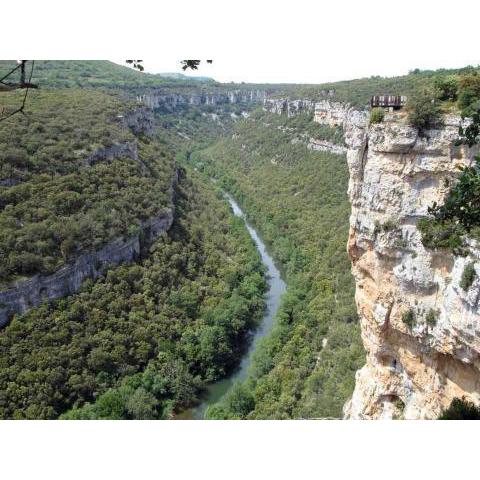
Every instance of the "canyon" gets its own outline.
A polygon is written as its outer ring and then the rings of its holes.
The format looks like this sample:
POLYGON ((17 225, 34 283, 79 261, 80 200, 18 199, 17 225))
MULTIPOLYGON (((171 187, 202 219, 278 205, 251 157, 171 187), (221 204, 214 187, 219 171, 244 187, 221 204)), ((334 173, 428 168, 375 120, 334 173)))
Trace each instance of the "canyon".
MULTIPOLYGON (((133 262, 138 259, 144 247, 169 230, 173 222, 175 209, 174 194, 175 186, 178 180, 178 170, 176 170, 170 183, 170 206, 164 211, 159 211, 158 215, 141 223, 138 234, 127 237, 115 238, 102 246, 98 250, 82 252, 67 264, 49 276, 40 274, 14 282, 0 292, 0 329, 8 324, 13 314, 22 314, 46 300, 52 300, 76 293, 87 278, 94 280, 111 268, 120 264, 133 262)), ((154 109, 164 112, 174 112, 186 106, 199 105, 213 105, 264 102, 266 92, 262 90, 236 90, 215 92, 169 93, 159 90, 137 95, 137 106, 118 116, 117 120, 123 129, 131 131, 134 135, 151 137, 155 131, 154 109)), ((149 173, 139 156, 137 142, 134 140, 99 148, 85 157, 82 162, 84 168, 88 168, 100 162, 110 162, 118 158, 129 158, 140 163, 143 173, 149 173)), ((7 180, 1 184, 9 187, 20 182, 7 180)))
MULTIPOLYGON (((308 149, 329 152, 346 158, 350 176, 348 191, 351 209, 347 247, 356 288, 355 298, 367 361, 357 373, 353 395, 344 407, 344 419, 434 419, 449 406, 454 398, 463 397, 478 404, 480 399, 480 245, 474 239, 465 239, 469 249, 464 257, 443 249, 433 250, 424 246, 417 222, 428 217, 428 208, 436 202, 442 204, 460 167, 470 165, 479 149, 456 145, 459 126, 465 121, 453 114, 444 115, 442 127, 422 131, 409 125, 403 112, 388 112, 382 123, 370 124, 368 111, 328 98, 322 100, 271 98, 265 89, 183 93, 152 90, 137 95, 137 108, 117 117, 122 126, 137 135, 154 135, 154 113, 172 113, 191 106, 241 104, 262 105, 266 112, 291 117, 304 113, 311 115, 313 123, 342 128, 345 144, 336 143, 300 133, 292 142, 303 142, 308 149), (462 287, 462 277, 467 265, 473 265, 475 276, 468 288, 462 287), (407 314, 413 319, 410 323, 404 322, 407 314)), ((111 267, 138 260, 144 247, 171 229, 175 213, 174 189, 178 178, 178 169, 171 180, 171 199, 169 208, 141 224, 138 235, 112 239, 95 251, 83 252, 52 275, 39 275, 15 282, 0 293, 0 327, 6 326, 13 314, 22 314, 46 300, 52 300, 76 293, 86 278, 96 279, 111 267)), ((121 157, 140 161, 136 143, 132 141, 100 148, 84 158, 84 167, 121 157)))
POLYGON ((227 104, 261 104, 267 99, 267 91, 258 89, 245 90, 235 89, 237 90, 205 91, 197 91, 189 93, 185 93, 169 92, 164 89, 159 89, 141 93, 136 96, 136 100, 147 107, 163 113, 173 113, 179 109, 190 106, 211 105, 213 106, 227 104))

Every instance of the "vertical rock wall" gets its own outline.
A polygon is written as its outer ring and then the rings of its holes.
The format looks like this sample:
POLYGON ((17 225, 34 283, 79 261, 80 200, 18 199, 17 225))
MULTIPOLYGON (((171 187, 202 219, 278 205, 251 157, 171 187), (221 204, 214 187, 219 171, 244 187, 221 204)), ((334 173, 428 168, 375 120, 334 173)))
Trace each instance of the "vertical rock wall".
POLYGON ((389 115, 384 123, 362 127, 353 124, 345 128, 352 134, 346 136, 350 174, 349 193, 352 206, 348 250, 356 283, 356 303, 361 322, 363 342, 367 353, 366 365, 357 373, 355 390, 352 398, 345 408, 346 418, 405 418, 409 419, 436 418, 450 403, 453 398, 465 396, 479 404, 480 399, 480 251, 476 243, 470 240, 470 254, 466 257, 454 256, 449 250, 433 251, 424 247, 417 226, 418 220, 426 216, 428 207, 435 202, 442 203, 448 191, 444 180, 452 180, 458 173, 458 166, 470 163, 475 152, 468 148, 455 146, 460 118, 453 116, 446 117, 443 129, 426 131, 424 137, 414 128, 405 124, 401 114, 389 115), (459 284, 466 264, 474 262, 477 275, 473 285, 465 292, 459 284), (405 319, 408 313, 414 324, 409 326, 405 319))

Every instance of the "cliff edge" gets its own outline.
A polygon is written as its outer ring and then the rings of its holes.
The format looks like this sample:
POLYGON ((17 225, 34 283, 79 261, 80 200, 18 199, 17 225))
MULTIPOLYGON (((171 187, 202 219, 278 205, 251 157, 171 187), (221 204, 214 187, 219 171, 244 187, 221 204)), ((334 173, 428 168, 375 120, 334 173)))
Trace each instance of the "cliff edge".
POLYGON ((449 405, 453 398, 464 396, 478 404, 480 397, 480 249, 473 240, 469 240, 469 255, 462 257, 444 249, 432 250, 424 247, 417 225, 419 220, 428 216, 428 207, 435 202, 442 204, 449 190, 448 184, 457 176, 459 166, 470 164, 476 152, 464 146, 455 146, 461 119, 453 115, 445 116, 443 128, 427 131, 420 135, 418 130, 406 124, 401 114, 389 114, 383 123, 367 126, 367 122, 346 121, 347 158, 350 172, 349 195, 352 207, 348 251, 356 284, 356 302, 361 324, 363 341, 367 354, 366 365, 357 372, 355 389, 352 398, 345 407, 345 417, 356 419, 398 418, 413 419, 434 419, 449 405), (466 291, 461 285, 462 274, 467 264, 473 264, 478 275, 466 291))

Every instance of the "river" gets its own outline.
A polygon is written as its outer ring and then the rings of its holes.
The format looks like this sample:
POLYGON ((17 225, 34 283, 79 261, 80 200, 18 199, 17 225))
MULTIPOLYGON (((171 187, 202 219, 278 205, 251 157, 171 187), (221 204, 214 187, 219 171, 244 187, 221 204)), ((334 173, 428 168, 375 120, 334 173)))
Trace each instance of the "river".
POLYGON ((234 199, 230 195, 224 194, 229 203, 235 215, 242 218, 261 256, 262 261, 267 269, 268 288, 266 296, 266 308, 261 323, 255 331, 251 342, 248 349, 244 355, 238 368, 229 377, 208 385, 199 405, 178 415, 176 419, 203 419, 207 408, 211 405, 218 402, 232 386, 235 382, 244 380, 247 376, 249 368, 251 364, 253 354, 257 347, 259 340, 267 335, 271 330, 274 324, 274 319, 280 303, 281 297, 286 289, 286 285, 282 278, 279 270, 276 266, 265 245, 255 229, 246 221, 244 213, 234 199))

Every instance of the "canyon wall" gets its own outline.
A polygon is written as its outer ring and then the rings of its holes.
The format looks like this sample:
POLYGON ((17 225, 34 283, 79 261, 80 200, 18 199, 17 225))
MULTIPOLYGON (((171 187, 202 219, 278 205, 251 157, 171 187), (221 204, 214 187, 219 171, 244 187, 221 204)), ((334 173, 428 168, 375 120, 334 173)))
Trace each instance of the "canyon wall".
POLYGON ((148 245, 161 235, 169 230, 173 221, 173 210, 170 209, 160 215, 145 222, 141 226, 139 234, 125 238, 118 238, 108 243, 98 250, 85 252, 76 257, 74 261, 50 275, 36 275, 26 280, 14 283, 9 289, 0 292, 0 329, 7 324, 13 314, 22 314, 46 300, 52 300, 73 294, 79 290, 84 280, 88 278, 95 279, 106 272, 109 268, 124 263, 129 263, 138 259, 143 245, 148 245))
MULTIPOLYGON (((383 123, 368 126, 368 112, 326 99, 314 105, 299 103, 313 113, 317 123, 343 127, 350 175, 348 194, 352 205, 348 251, 356 284, 356 301, 366 353, 366 365, 357 373, 354 394, 344 409, 346 419, 376 419, 383 418, 428 419, 437 418, 455 397, 464 397, 480 404, 480 245, 471 239, 466 240, 469 247, 467 256, 458 256, 447 250, 432 250, 424 247, 417 225, 419 220, 428 216, 428 207, 435 202, 442 204, 453 180, 458 174, 458 166, 470 164, 477 150, 455 145, 461 119, 453 115, 445 116, 443 128, 429 130, 420 135, 417 129, 407 124, 404 113, 387 113, 383 123), (473 264, 476 274, 473 283, 465 290, 460 284, 466 264, 473 264)), ((299 109, 289 107, 290 100, 265 102, 265 109, 275 113, 291 115, 299 109)))
MULTIPOLYGON (((311 100, 293 100, 281 98, 266 98, 263 103, 263 110, 272 113, 292 117, 301 113, 307 113, 314 114, 315 121, 334 127, 338 126, 343 128, 349 124, 347 121, 350 117, 348 113, 350 111, 355 114, 359 113, 340 103, 327 100, 319 102, 315 102, 311 100)), ((292 143, 304 143, 308 149, 316 151, 323 151, 340 155, 347 154, 347 146, 334 143, 326 140, 315 138, 305 133, 297 132, 298 135, 292 139, 292 143)), ((293 131, 290 127, 277 127, 284 131, 293 131)))
POLYGON ((152 109, 159 110, 165 113, 172 113, 182 108, 190 106, 232 104, 241 104, 263 103, 267 95, 266 91, 257 89, 249 90, 236 90, 213 92, 200 91, 189 93, 171 93, 160 89, 143 93, 136 96, 136 101, 152 109))
POLYGON ((357 373, 355 390, 352 398, 345 408, 346 418, 390 418, 425 419, 436 418, 450 403, 453 398, 465 396, 476 403, 480 401, 480 247, 470 239, 468 257, 457 256, 445 249, 435 251, 424 247, 417 226, 419 220, 428 216, 427 208, 435 202, 442 204, 449 190, 448 186, 458 174, 458 167, 471 162, 475 152, 468 148, 455 146, 460 122, 460 117, 446 116, 443 128, 427 131, 421 136, 416 128, 407 125, 401 114, 389 114, 385 122, 364 128, 350 127, 356 134, 353 139, 346 136, 350 174, 349 194, 352 207, 348 248, 356 285, 356 300, 367 357, 366 365, 357 373), (473 262, 477 274, 473 283, 466 291, 460 286, 464 267, 473 262))
MULTIPOLYGON (((171 182, 171 190, 170 207, 155 217, 143 222, 140 226, 138 234, 128 237, 117 238, 107 243, 97 250, 84 252, 80 254, 71 262, 50 275, 37 275, 22 281, 15 282, 7 289, 0 292, 0 328, 4 327, 14 314, 22 314, 46 300, 54 300, 77 292, 86 278, 96 279, 110 268, 123 263, 129 263, 138 259, 144 246, 148 246, 157 238, 168 231, 173 223, 175 186, 178 181, 178 169, 176 169, 171 182)), ((86 168, 99 162, 112 160, 119 157, 128 157, 143 164, 138 154, 137 143, 132 141, 123 143, 117 143, 105 148, 100 148, 84 159, 83 163, 86 168)), ((136 135, 153 135, 155 127, 152 111, 146 108, 137 108, 117 117, 124 128, 129 129, 136 135)))

